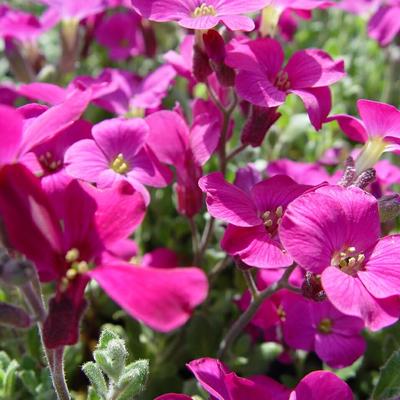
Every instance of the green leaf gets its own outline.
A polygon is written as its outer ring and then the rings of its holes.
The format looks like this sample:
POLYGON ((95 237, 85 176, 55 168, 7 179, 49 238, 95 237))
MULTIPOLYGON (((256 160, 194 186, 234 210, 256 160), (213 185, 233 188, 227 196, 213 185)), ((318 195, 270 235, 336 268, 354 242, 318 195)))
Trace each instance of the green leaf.
POLYGON ((381 369, 379 378, 376 386, 373 393, 372 398, 374 400, 393 400, 397 399, 400 394, 400 350, 393 354, 381 369))
POLYGON ((129 400, 139 393, 143 390, 148 377, 149 371, 149 360, 138 360, 128 365, 125 370, 124 374, 121 378, 119 384, 121 394, 118 396, 118 400, 129 400))
POLYGON ((99 342, 97 347, 100 349, 105 349, 110 341, 114 339, 119 339, 119 336, 114 332, 108 329, 103 329, 105 330, 102 330, 99 340, 99 342))
POLYGON ((4 393, 6 397, 8 397, 12 398, 12 396, 15 390, 16 374, 18 367, 19 369, 19 365, 16 360, 12 360, 10 364, 8 366, 5 374, 4 381, 4 393))
POLYGON ((35 374, 33 370, 24 370, 18 373, 18 375, 21 380, 23 384, 26 388, 31 394, 35 394, 36 393, 36 389, 39 384, 39 383, 35 374))
POLYGON ((82 367, 83 371, 88 378, 96 393, 102 398, 106 398, 107 394, 107 385, 103 374, 99 366, 92 362, 86 362, 82 367))

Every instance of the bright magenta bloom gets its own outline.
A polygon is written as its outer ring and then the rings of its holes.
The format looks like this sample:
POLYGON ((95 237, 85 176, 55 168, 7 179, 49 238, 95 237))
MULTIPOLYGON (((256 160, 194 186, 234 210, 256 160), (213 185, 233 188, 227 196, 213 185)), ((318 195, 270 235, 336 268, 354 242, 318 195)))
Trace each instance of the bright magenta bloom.
POLYGON ((400 235, 394 235, 380 238, 380 223, 377 202, 373 196, 357 188, 345 188, 337 186, 329 186, 318 189, 315 193, 307 193, 291 203, 285 213, 279 231, 280 238, 287 252, 305 269, 321 275, 322 284, 328 298, 336 308, 345 314, 362 318, 367 326, 372 330, 378 330, 397 321, 400 314, 400 270, 397 263, 400 253, 400 235))
POLYGON ((240 96, 251 103, 263 107, 277 107, 283 104, 287 95, 292 93, 300 97, 305 105, 311 122, 316 129, 320 129, 331 108, 331 96, 329 86, 344 77, 344 61, 335 61, 324 51, 316 49, 301 50, 293 54, 283 69, 284 53, 280 43, 273 39, 258 39, 253 41, 241 40, 232 41, 228 48, 225 61, 229 66, 239 69, 236 78, 236 88, 240 96))
POLYGON ((394 40, 396 36, 400 31, 400 0, 387 0, 382 2, 382 4, 370 20, 368 24, 368 32, 369 36, 378 41, 381 46, 387 46, 394 40))
POLYGON ((220 113, 210 105, 209 112, 205 112, 195 105, 194 106, 193 124, 190 128, 185 121, 177 112, 165 111, 155 112, 146 118, 150 131, 148 143, 161 162, 174 166, 177 178, 176 192, 178 210, 186 216, 191 217, 200 211, 203 203, 203 194, 196 183, 202 175, 202 167, 209 159, 217 147, 219 141, 221 126, 220 113))
MULTIPOLYGON (((195 376, 204 390, 210 394, 212 399, 221 400, 332 400, 352 400, 353 396, 351 391, 347 384, 330 371, 315 371, 307 375, 301 380, 293 391, 291 391, 269 377, 260 375, 244 378, 238 376, 219 360, 210 358, 201 358, 196 360, 191 361, 187 366, 195 376)), ((158 397, 154 400, 190 400, 190 396, 169 393, 158 397)))
POLYGON ((250 0, 246 1, 240 0, 171 0, 132 0, 132 4, 135 10, 145 18, 155 21, 163 22, 168 21, 177 21, 183 28, 206 30, 214 27, 221 22, 227 26, 231 30, 239 30, 250 31, 254 29, 254 23, 252 19, 242 14, 258 11, 267 6, 272 0, 250 0))
POLYGON ((101 188, 111 187, 117 181, 126 180, 137 190, 141 192, 145 198, 147 205, 150 200, 150 196, 144 186, 164 187, 171 181, 172 175, 168 168, 162 165, 151 150, 146 144, 149 133, 149 126, 141 119, 109 119, 94 126, 92 132, 94 140, 90 139, 85 139, 77 142, 68 149, 65 155, 66 171, 72 176, 86 181, 95 183, 101 188))
POLYGON ((364 325, 362 320, 358 318, 346 315, 337 310, 328 300, 321 302, 316 302, 295 294, 288 292, 282 295, 282 305, 285 317, 282 323, 284 340, 292 348, 310 351, 315 351, 319 358, 328 364, 331 368, 342 368, 350 365, 364 353, 366 348, 366 344, 361 334, 364 325))
POLYGON ((393 151, 400 152, 400 111, 393 106, 384 103, 363 99, 357 101, 357 105, 361 120, 348 115, 335 115, 328 118, 327 121, 337 121, 340 127, 347 136, 351 139, 365 144, 363 151, 356 161, 356 166, 358 173, 366 169, 374 166, 384 152, 389 151, 393 151))
POLYGON ((86 285, 92 277, 112 298, 131 315, 143 321, 154 329, 165 332, 176 328, 186 322, 195 306, 202 302, 207 294, 207 280, 203 271, 197 268, 158 268, 134 266, 111 256, 114 245, 129 237, 144 217, 145 207, 142 196, 126 182, 121 182, 112 188, 101 190, 73 181, 65 189, 62 204, 55 210, 50 200, 42 190, 39 181, 25 168, 19 164, 3 167, 0 171, 0 212, 11 247, 35 263, 42 282, 55 281, 57 285, 57 292, 50 302, 50 312, 45 324, 45 341, 50 348, 77 342, 79 320, 85 305, 83 294, 86 285))
POLYGON ((289 266, 292 262, 292 258, 285 252, 281 245, 277 234, 279 225, 288 204, 300 195, 311 188, 311 186, 299 185, 287 176, 281 175, 260 182, 253 186, 249 193, 225 181, 221 173, 216 172, 203 177, 199 182, 199 186, 207 196, 206 202, 210 215, 229 223, 220 246, 229 254, 238 257, 248 265, 260 268, 276 268, 289 266))

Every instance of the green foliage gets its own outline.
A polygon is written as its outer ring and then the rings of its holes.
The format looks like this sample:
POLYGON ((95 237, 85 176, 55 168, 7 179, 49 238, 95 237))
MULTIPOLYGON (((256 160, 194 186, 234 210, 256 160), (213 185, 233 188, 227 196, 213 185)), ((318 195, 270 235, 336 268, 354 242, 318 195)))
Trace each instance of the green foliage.
POLYGON ((91 383, 91 387, 88 394, 87 400, 93 400, 97 399, 106 400, 130 400, 143 391, 149 374, 149 360, 139 360, 126 364, 128 356, 125 341, 118 336, 114 331, 104 328, 101 334, 97 348, 92 354, 96 362, 87 362, 81 368, 91 383))
POLYGON ((381 369, 379 378, 374 390, 372 397, 373 400, 395 400, 399 398, 400 394, 400 349, 391 356, 381 369))

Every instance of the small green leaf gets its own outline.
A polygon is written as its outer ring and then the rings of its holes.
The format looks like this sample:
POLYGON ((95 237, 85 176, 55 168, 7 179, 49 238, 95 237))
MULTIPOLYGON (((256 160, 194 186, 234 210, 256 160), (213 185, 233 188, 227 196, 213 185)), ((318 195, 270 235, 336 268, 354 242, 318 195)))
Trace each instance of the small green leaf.
POLYGON ((31 394, 35 394, 36 393, 36 389, 39 384, 39 383, 35 374, 33 370, 24 370, 18 373, 18 375, 21 380, 23 384, 26 388, 31 394))
POLYGON ((121 378, 119 384, 121 394, 118 396, 118 400, 129 400, 139 393, 143 390, 149 373, 149 360, 138 360, 128 365, 125 370, 124 374, 121 378))
POLYGON ((379 378, 376 386, 373 393, 372 400, 393 400, 397 399, 400 394, 400 350, 392 354, 392 355, 384 365, 381 369, 379 378))
POLYGON ((96 393, 102 398, 106 398, 107 394, 107 385, 103 374, 99 366, 92 362, 86 362, 82 367, 83 371, 88 378, 96 393))
POLYGON ((112 331, 108 329, 104 329, 101 333, 99 340, 98 346, 96 346, 100 349, 105 349, 110 341, 114 339, 119 339, 118 335, 112 331))
POLYGON ((19 368, 19 364, 16 360, 12 360, 10 364, 8 366, 5 374, 4 381, 4 393, 7 398, 8 395, 11 399, 15 389, 16 375, 17 369, 19 368))

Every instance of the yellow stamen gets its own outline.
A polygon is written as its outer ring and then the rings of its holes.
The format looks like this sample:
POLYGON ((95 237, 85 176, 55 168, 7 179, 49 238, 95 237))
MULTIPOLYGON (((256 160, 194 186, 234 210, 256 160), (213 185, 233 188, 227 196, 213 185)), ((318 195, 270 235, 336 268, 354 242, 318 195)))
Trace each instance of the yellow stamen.
POLYGON ((111 164, 111 169, 116 172, 120 174, 123 174, 129 171, 129 166, 125 160, 122 153, 119 153, 112 163, 111 164))
POLYGON ((217 13, 215 9, 212 5, 208 6, 206 3, 202 3, 198 8, 197 6, 192 14, 193 17, 198 18, 196 17, 211 16, 215 16, 217 13))
POLYGON ((350 247, 346 250, 350 253, 354 253, 356 250, 356 248, 354 247, 350 247))
POLYGON ((89 271, 89 267, 87 262, 86 261, 82 261, 75 265, 74 264, 74 268, 78 271, 77 272, 81 274, 85 273, 89 271))
POLYGON ((79 249, 73 248, 67 252, 65 256, 65 260, 70 263, 72 263, 78 260, 80 255, 79 249))
POLYGON ((332 320, 331 320, 327 318, 321 320, 318 326, 318 330, 322 333, 323 333, 327 334, 332 332, 332 320))
POLYGON ((67 270, 66 275, 67 279, 70 280, 74 279, 78 273, 75 269, 71 268, 67 270))
POLYGON ((266 220, 268 219, 271 213, 270 211, 267 211, 263 213, 262 216, 263 219, 266 220))
POLYGON ((271 227, 273 225, 273 221, 269 219, 264 222, 264 226, 269 227, 271 227))
POLYGON ((278 217, 282 217, 283 213, 283 208, 284 207, 280 206, 276 209, 275 213, 278 217))

